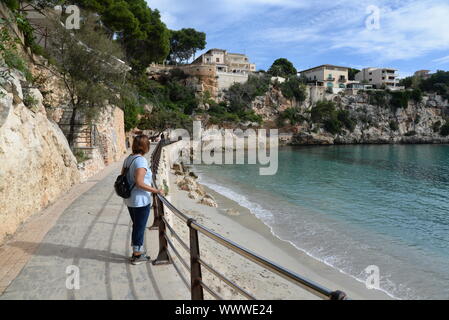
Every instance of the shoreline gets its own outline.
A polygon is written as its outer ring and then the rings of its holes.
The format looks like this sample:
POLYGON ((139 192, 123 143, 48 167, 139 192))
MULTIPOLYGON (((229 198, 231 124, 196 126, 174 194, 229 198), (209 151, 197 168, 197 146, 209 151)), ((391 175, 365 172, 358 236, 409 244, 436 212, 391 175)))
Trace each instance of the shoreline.
MULTIPOLYGON (((198 182, 216 201, 218 208, 210 207, 199 203, 187 196, 188 192, 180 190, 175 182, 177 177, 170 171, 170 190, 177 190, 171 194, 173 204, 205 226, 216 231, 227 238, 260 255, 286 268, 331 290, 342 290, 352 299, 388 300, 396 298, 383 291, 367 289, 364 283, 352 276, 347 274, 312 256, 288 241, 279 238, 272 229, 248 209, 237 202, 214 190, 208 186, 198 182)), ((224 260, 217 252, 220 248, 208 242, 200 242, 201 252, 216 253, 209 258, 214 261, 213 265, 220 265, 225 262, 234 267, 227 270, 224 274, 230 278, 237 277, 244 288, 254 287, 252 292, 257 296, 271 292, 269 296, 263 299, 318 299, 298 286, 270 273, 262 274, 262 278, 269 279, 261 282, 254 279, 254 276, 261 268, 255 264, 248 266, 247 271, 243 271, 241 258, 234 256, 228 256, 224 260), (233 269, 240 270, 236 273, 233 269)), ((235 298, 233 294, 229 297, 235 298)))
MULTIPOLYGON (((307 259, 312 259, 319 263, 324 265, 346 276, 351 278, 364 286, 363 280, 357 278, 316 257, 309 253, 304 249, 300 248, 290 241, 282 238, 274 232, 273 228, 258 217, 249 209, 223 195, 209 186, 202 184, 209 193, 218 198, 227 198, 227 201, 231 201, 235 202, 235 205, 249 211, 250 216, 240 219, 236 216, 234 220, 247 228, 263 235, 273 243, 279 246, 281 250, 294 256, 296 256, 298 252, 305 255, 307 259)), ((385 291, 380 289, 379 292, 386 295, 388 299, 400 299, 385 291)), ((300 263, 302 258, 303 257, 295 257, 300 263)))

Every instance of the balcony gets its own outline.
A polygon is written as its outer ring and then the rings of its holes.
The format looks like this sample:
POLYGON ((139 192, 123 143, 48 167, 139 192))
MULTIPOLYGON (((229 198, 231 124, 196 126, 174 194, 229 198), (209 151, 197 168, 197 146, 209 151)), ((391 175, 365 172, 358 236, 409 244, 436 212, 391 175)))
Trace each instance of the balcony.
POLYGON ((340 82, 347 82, 347 81, 346 77, 341 77, 337 80, 340 82))

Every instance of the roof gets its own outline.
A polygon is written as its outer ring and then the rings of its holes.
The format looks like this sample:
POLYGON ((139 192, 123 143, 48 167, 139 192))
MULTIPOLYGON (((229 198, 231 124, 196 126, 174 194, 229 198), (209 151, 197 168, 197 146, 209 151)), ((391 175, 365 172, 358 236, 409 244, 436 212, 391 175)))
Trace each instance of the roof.
POLYGON ((372 67, 368 67, 366 68, 361 69, 364 70, 391 70, 398 71, 398 69, 385 67, 384 68, 372 67))
POLYGON ((233 55, 246 56, 246 54, 236 53, 232 53, 228 52, 228 55, 233 55))
POLYGON ((208 53, 212 51, 220 51, 225 52, 227 51, 223 49, 213 48, 214 49, 210 49, 205 53, 208 53))
POLYGON ((324 67, 329 67, 340 68, 349 69, 349 67, 337 66, 335 65, 326 64, 322 65, 315 67, 300 71, 298 72, 301 73, 306 72, 311 70, 318 69, 324 67))

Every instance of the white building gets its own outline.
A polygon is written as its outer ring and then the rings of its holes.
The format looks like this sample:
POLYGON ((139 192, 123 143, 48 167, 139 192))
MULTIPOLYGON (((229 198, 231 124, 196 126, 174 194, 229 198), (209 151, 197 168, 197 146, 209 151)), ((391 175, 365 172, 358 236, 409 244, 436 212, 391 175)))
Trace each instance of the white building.
POLYGON ((227 52, 227 50, 219 49, 210 49, 192 62, 192 66, 198 65, 199 66, 214 66, 218 87, 218 91, 222 91, 229 88, 231 86, 236 83, 245 83, 248 79, 248 75, 256 71, 256 65, 249 62, 249 58, 245 54, 231 53, 227 52))
POLYGON ((373 85, 376 89, 380 89, 381 87, 394 88, 398 87, 399 82, 397 79, 396 69, 388 68, 373 68, 365 68, 355 75, 355 80, 363 83, 373 85))
POLYGON ((230 53, 225 50, 221 49, 210 49, 195 60, 192 64, 211 64, 216 66, 218 72, 236 73, 245 74, 256 71, 256 65, 249 62, 248 57, 244 54, 230 53))
POLYGON ((339 66, 331 65, 326 64, 305 70, 299 72, 301 77, 305 78, 309 82, 314 82, 322 86, 325 86, 330 89, 345 89, 348 81, 348 68, 339 66))

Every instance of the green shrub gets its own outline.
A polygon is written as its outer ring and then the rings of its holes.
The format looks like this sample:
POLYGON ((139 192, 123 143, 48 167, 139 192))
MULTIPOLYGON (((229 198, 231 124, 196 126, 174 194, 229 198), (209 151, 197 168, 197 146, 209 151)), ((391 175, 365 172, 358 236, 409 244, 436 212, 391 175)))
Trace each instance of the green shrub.
POLYGON ((19 9, 19 1, 17 0, 3 0, 3 3, 4 1, 6 5, 10 10, 14 11, 19 9))
POLYGON ((422 91, 419 89, 414 89, 410 92, 410 96, 413 101, 417 103, 423 102, 422 101, 422 91))
POLYGON ((81 150, 77 150, 74 154, 78 163, 80 163, 84 162, 90 158, 85 154, 85 152, 81 150))
POLYGON ((31 72, 30 72, 26 63, 17 53, 11 50, 5 50, 7 51, 3 52, 3 57, 6 64, 9 68, 16 69, 22 72, 25 76, 27 80, 27 81, 32 82, 33 78, 31 72))
POLYGON ((311 113, 311 118, 313 122, 323 123, 325 130, 333 134, 337 134, 341 132, 342 127, 344 126, 351 130, 355 127, 355 125, 347 112, 341 110, 337 112, 335 107, 335 103, 331 101, 318 101, 316 106, 312 108, 311 113), (343 119, 344 123, 338 118, 343 119))
POLYGON ((332 115, 336 112, 335 108, 335 104, 331 101, 318 101, 311 111, 311 118, 313 122, 323 122, 323 120, 326 120, 332 117, 332 115))
POLYGON ((415 124, 419 124, 419 123, 421 119, 420 115, 417 115, 414 121, 415 124))
POLYGON ((249 110, 247 111, 243 111, 239 113, 238 112, 238 117, 239 117, 241 121, 245 121, 254 122, 260 124, 264 121, 263 120, 262 117, 254 112, 254 110, 249 110))
POLYGON ((31 109, 35 107, 37 105, 38 101, 31 95, 27 93, 24 96, 23 102, 25 105, 26 106, 31 109))
POLYGON ((277 121, 280 126, 284 124, 287 119, 291 125, 295 125, 306 120, 299 112, 300 111, 296 108, 288 108, 279 114, 277 121))
POLYGON ((387 104, 387 93, 384 91, 367 91, 369 97, 368 99, 368 103, 374 105, 376 105, 380 107, 388 105, 387 104))
POLYGON ((398 121, 391 120, 389 124, 390 129, 393 131, 397 131, 399 130, 399 126, 397 122, 398 121))
POLYGON ((433 126, 433 132, 436 133, 440 131, 441 125, 442 124, 441 121, 438 121, 434 123, 433 126))
POLYGON ((34 29, 26 17, 20 14, 16 14, 16 21, 18 28, 22 33, 24 35, 25 45, 26 46, 32 48, 33 45, 35 40, 34 33, 34 29))
POLYGON ((405 132, 405 136, 415 136, 417 134, 416 131, 412 130, 414 131, 410 131, 406 133, 405 132))
POLYGON ((449 121, 445 121, 447 122, 442 126, 441 126, 440 130, 440 134, 445 137, 448 136, 449 136, 449 121))
POLYGON ((332 134, 337 134, 341 132, 342 126, 341 122, 334 116, 331 117, 331 118, 324 121, 324 126, 325 130, 332 134))
POLYGON ((125 131, 129 131, 137 127, 139 122, 139 115, 143 113, 143 107, 139 105, 137 101, 134 101, 127 99, 124 102, 124 110, 123 108, 124 113, 125 131))
POLYGON ((389 93, 391 97, 390 102, 390 106, 393 111, 395 111, 400 108, 406 109, 408 106, 409 97, 409 93, 405 91, 393 91, 389 93))
POLYGON ((237 112, 248 109, 252 101, 258 96, 262 96, 268 91, 271 80, 271 77, 268 75, 259 76, 253 75, 249 75, 247 83, 236 83, 232 85, 229 89, 225 91, 225 96, 227 101, 229 101, 229 108, 228 106, 230 112, 237 112))
POLYGON ((339 110, 337 114, 337 118, 342 124, 345 127, 351 132, 353 132, 355 128, 356 124, 355 120, 354 119, 350 117, 350 115, 349 111, 345 110, 339 110))
POLYGON ((281 90, 284 97, 291 99, 295 98, 295 100, 299 103, 305 101, 306 97, 306 87, 300 80, 297 76, 293 76, 280 85, 281 90))

